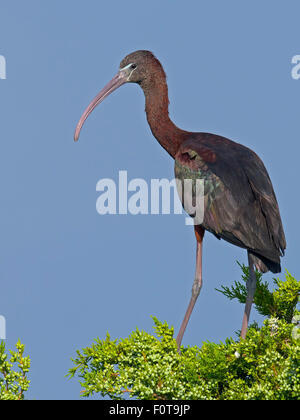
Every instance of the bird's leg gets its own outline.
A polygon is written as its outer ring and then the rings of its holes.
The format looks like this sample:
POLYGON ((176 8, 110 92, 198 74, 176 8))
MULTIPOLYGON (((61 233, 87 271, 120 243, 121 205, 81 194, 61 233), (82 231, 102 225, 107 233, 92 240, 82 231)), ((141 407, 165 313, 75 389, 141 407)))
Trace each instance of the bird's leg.
POLYGON ((241 332, 241 339, 245 339, 247 331, 251 309, 254 298, 256 287, 256 276, 251 256, 248 251, 249 271, 249 276, 247 282, 247 290, 248 294, 247 295, 244 313, 241 332))
POLYGON ((197 241, 196 260, 196 269, 194 282, 192 288, 192 295, 187 309, 183 320, 178 334, 176 339, 178 350, 180 353, 180 348, 183 336, 188 323, 195 304, 198 297, 200 293, 202 285, 202 248, 204 232, 204 229, 197 225, 195 228, 195 233, 197 241))

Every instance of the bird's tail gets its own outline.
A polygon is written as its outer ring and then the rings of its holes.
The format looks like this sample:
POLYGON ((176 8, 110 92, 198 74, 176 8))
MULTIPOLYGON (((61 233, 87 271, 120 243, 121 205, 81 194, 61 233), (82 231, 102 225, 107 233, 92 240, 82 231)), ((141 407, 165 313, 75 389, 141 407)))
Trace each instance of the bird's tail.
POLYGON ((256 269, 263 273, 270 271, 274 273, 280 273, 281 271, 281 267, 279 257, 278 258, 279 261, 273 261, 261 255, 257 254, 252 251, 247 251, 251 254, 254 266, 256 267, 256 269))

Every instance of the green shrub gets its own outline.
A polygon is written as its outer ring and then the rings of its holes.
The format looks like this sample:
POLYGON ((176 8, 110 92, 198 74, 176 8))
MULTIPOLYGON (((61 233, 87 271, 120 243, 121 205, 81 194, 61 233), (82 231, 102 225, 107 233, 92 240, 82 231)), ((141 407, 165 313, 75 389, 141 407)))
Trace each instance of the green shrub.
POLYGON ((17 352, 9 350, 10 354, 10 358, 8 360, 8 356, 5 352, 5 346, 4 342, 0 342, 0 400, 24 400, 24 393, 28 390, 30 382, 26 376, 30 367, 30 357, 23 357, 24 351, 24 345, 18 341, 16 345, 17 352))
MULTIPOLYGON (((267 400, 298 400, 300 396, 300 343, 297 322, 300 318, 296 306, 299 298, 300 284, 287 272, 284 282, 274 278, 275 290, 271 293, 266 283, 262 283, 261 275, 257 273, 258 284, 254 302, 257 310, 268 317, 260 328, 255 322, 249 329, 245 340, 229 338, 223 343, 204 342, 201 347, 182 347, 179 355, 173 335, 174 329, 153 317, 156 336, 137 329, 127 338, 112 341, 108 333, 105 340, 96 339, 92 345, 77 352, 77 357, 73 359, 74 367, 69 370, 69 377, 78 375, 82 388, 82 396, 86 397, 97 394, 115 399, 125 399, 129 397, 152 400, 193 399, 216 400, 246 400, 250 399, 267 400)), ((221 292, 231 299, 238 299, 242 304, 245 300, 246 292, 244 283, 247 278, 247 267, 241 266, 243 273, 242 277, 243 283, 237 282, 230 288, 222 287, 221 292)))

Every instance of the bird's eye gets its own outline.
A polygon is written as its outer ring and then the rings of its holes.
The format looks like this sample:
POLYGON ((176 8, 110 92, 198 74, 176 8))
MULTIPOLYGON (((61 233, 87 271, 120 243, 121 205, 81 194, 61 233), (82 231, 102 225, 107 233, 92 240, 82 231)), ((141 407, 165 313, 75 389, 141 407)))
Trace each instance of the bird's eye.
POLYGON ((138 66, 135 64, 131 64, 130 68, 133 69, 134 69, 138 66))

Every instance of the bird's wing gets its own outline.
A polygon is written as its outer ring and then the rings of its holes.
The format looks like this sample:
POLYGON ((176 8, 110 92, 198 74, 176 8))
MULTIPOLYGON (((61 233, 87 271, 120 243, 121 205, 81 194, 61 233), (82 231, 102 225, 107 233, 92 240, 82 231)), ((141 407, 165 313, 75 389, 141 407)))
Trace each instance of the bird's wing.
POLYGON ((275 246, 280 252, 282 256, 286 247, 286 242, 278 205, 271 181, 264 165, 260 158, 252 152, 257 157, 252 160, 250 165, 245 165, 244 170, 247 176, 249 184, 256 199, 260 205, 261 211, 265 218, 267 225, 268 231, 275 246))
POLYGON ((286 246, 278 205, 269 176, 262 162, 256 154, 249 149, 230 140, 211 135, 211 138, 206 138, 202 141, 191 139, 182 144, 176 156, 176 177, 203 178, 206 186, 204 190, 205 200, 203 227, 216 235, 236 245, 252 250, 273 261, 280 262, 279 258, 286 246))

